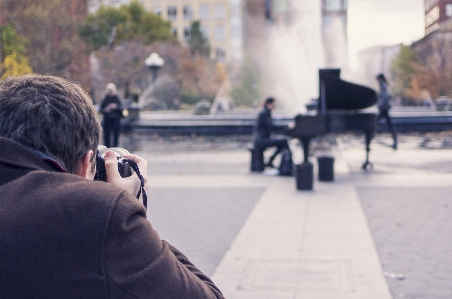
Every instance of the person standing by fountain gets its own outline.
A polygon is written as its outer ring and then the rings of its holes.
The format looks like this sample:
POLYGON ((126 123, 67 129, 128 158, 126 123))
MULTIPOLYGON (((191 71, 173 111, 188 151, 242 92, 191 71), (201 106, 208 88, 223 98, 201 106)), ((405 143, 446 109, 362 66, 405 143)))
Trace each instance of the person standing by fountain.
POLYGON ((113 147, 118 147, 118 142, 121 126, 120 120, 123 114, 123 108, 122 103, 117 93, 117 89, 115 83, 108 83, 106 87, 106 93, 102 101, 100 106, 100 110, 103 115, 103 121, 102 123, 104 139, 104 144, 108 149, 111 144, 110 139, 113 133, 113 147))
POLYGON ((265 162, 265 167, 274 168, 273 162, 276 157, 283 149, 287 149, 290 151, 287 140, 282 138, 271 138, 271 132, 278 128, 273 124, 272 120, 271 113, 276 107, 276 100, 272 97, 270 97, 265 100, 262 111, 259 114, 257 118, 253 139, 254 147, 263 151, 270 147, 276 147, 275 151, 266 164, 265 162))
POLYGON ((391 109, 391 105, 390 100, 391 100, 391 96, 388 90, 388 86, 387 81, 384 74, 379 74, 376 78, 379 84, 379 92, 378 96, 377 105, 379 112, 377 119, 377 124, 380 119, 384 118, 393 138, 393 149, 396 150, 397 148, 397 136, 396 132, 389 115, 389 110, 391 109))

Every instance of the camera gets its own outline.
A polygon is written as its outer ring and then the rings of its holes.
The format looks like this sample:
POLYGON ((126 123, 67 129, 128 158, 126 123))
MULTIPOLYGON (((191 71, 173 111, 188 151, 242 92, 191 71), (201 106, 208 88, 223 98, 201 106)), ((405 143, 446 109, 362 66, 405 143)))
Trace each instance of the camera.
POLYGON ((137 176, 140 180, 140 188, 136 196, 139 200, 142 196, 143 204, 147 209, 147 197, 145 189, 146 180, 140 173, 137 163, 132 159, 127 159, 122 156, 130 153, 126 150, 118 147, 110 148, 100 145, 97 150, 96 157, 96 171, 95 175, 94 180, 99 181, 107 181, 107 178, 105 166, 105 159, 104 157, 107 150, 111 150, 115 153, 117 158, 118 168, 120 174, 122 178, 128 177, 132 175, 132 169, 137 176))
POLYGON ((125 149, 117 147, 113 148, 108 148, 104 146, 100 145, 97 150, 96 157, 96 171, 95 175, 94 180, 99 181, 107 181, 107 177, 106 172, 104 155, 107 150, 112 150, 117 155, 118 169, 122 178, 131 176, 131 167, 127 159, 123 158, 122 155, 130 153, 125 149))

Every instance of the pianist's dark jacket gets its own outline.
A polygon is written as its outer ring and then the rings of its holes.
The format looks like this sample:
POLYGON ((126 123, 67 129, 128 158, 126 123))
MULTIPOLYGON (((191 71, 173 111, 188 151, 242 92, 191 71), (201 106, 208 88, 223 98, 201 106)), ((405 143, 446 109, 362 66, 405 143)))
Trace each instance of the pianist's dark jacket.
POLYGON ((271 132, 279 128, 273 124, 271 115, 271 111, 266 107, 264 107, 262 111, 258 115, 254 131, 254 140, 255 142, 259 140, 268 139, 270 138, 271 132))
POLYGON ((157 233, 146 219, 146 209, 132 195, 105 182, 93 182, 81 177, 56 170, 35 154, 19 144, 0 137, 0 298, 28 299, 39 298, 120 298, 124 299, 141 298, 181 299, 224 298, 216 286, 175 248, 160 239, 157 233))

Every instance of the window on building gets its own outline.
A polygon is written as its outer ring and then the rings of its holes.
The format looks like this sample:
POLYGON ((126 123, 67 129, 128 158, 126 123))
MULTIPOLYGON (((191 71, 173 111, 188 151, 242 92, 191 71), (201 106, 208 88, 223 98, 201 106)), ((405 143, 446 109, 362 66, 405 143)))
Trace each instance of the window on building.
POLYGON ((171 29, 173 36, 177 38, 177 32, 178 34, 177 28, 172 27, 174 28, 171 29))
POLYGON ((439 19, 440 13, 439 8, 440 7, 436 6, 426 14, 425 19, 425 26, 428 27, 435 23, 439 19))
POLYGON ((177 18, 177 7, 173 6, 169 6, 167 10, 168 19, 171 20, 176 20, 177 18))
POLYGON ((190 37, 190 33, 191 31, 189 27, 185 27, 184 30, 184 40, 187 41, 188 41, 190 37))
POLYGON ((221 48, 222 47, 217 47, 216 50, 216 59, 221 62, 226 60, 226 53, 225 49, 221 48))
POLYGON ((200 27, 202 34, 203 32, 204 38, 205 36, 208 40, 210 37, 209 27, 205 26, 201 26, 201 29, 200 27))
POLYGON ((445 13, 447 17, 451 17, 452 15, 452 4, 447 4, 445 7, 445 13))
POLYGON ((183 10, 184 20, 190 21, 194 18, 193 17, 192 7, 187 5, 183 7, 183 10))
POLYGON ((429 11, 433 6, 437 5, 438 1, 439 0, 426 0, 425 3, 425 11, 429 11))
POLYGON ((206 20, 210 19, 210 9, 209 5, 199 5, 199 17, 198 15, 199 20, 206 20))
POLYGON ((226 30, 225 26, 216 26, 215 29, 215 40, 220 41, 224 41, 226 38, 226 30))
POLYGON ((219 4, 215 5, 215 19, 219 20, 222 19, 226 19, 226 6, 223 4, 219 4))

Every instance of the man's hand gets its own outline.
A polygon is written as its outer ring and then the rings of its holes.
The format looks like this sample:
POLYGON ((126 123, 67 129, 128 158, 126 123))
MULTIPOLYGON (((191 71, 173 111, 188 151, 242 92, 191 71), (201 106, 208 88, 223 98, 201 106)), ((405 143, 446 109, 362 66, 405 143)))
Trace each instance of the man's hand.
MULTIPOLYGON (((119 173, 118 168, 117 155, 112 151, 108 149, 105 155, 105 166, 107 178, 107 182, 112 184, 119 188, 123 189, 131 194, 135 197, 138 194, 141 182, 136 173, 132 170, 132 174, 130 177, 122 178, 119 173)), ((132 160, 137 163, 140 173, 143 177, 145 181, 145 189, 147 189, 147 161, 140 157, 135 155, 127 154, 122 157, 132 160)))
POLYGON ((109 112, 117 108, 117 104, 113 103, 111 103, 107 105, 104 109, 105 112, 109 112))

